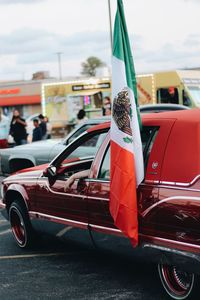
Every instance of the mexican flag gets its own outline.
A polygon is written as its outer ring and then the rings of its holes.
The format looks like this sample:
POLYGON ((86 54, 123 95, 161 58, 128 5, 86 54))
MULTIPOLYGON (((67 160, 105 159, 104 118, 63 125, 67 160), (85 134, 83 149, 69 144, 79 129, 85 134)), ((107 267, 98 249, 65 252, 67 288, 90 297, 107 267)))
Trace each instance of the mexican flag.
POLYGON ((127 31, 122 0, 117 0, 117 11, 115 19, 113 45, 112 76, 112 107, 111 130, 111 178, 110 201, 110 212, 114 220, 115 225, 130 239, 133 246, 137 246, 138 242, 138 228, 137 205, 137 198, 136 187, 140 184, 144 177, 144 172, 143 155, 140 131, 141 122, 137 102, 137 90, 133 59, 127 31))

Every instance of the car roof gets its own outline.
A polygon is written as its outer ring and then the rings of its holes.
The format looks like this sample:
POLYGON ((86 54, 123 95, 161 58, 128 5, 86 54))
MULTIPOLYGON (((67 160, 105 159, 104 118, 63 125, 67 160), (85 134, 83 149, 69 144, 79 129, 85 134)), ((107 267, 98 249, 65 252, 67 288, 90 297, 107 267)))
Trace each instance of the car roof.
POLYGON ((196 108, 187 110, 169 111, 160 113, 155 113, 143 114, 142 116, 142 120, 149 119, 175 119, 181 121, 189 122, 194 123, 200 123, 200 110, 199 108, 196 108))
MULTIPOLYGON (((187 110, 191 109, 190 108, 182 105, 174 104, 148 104, 150 105, 145 105, 139 106, 139 111, 140 109, 141 114, 146 113, 156 113, 168 111, 187 110)), ((83 123, 84 125, 87 124, 96 124, 103 123, 111 120, 111 116, 102 116, 100 117, 89 119, 83 123)))
POLYGON ((93 126, 87 129, 87 132, 92 132, 98 130, 109 129, 110 127, 110 121, 108 122, 104 122, 104 123, 93 126))
MULTIPOLYGON (((200 123, 200 109, 196 108, 188 110, 169 111, 160 113, 154 113, 142 114, 141 116, 142 120, 146 120, 167 119, 175 119, 175 120, 184 122, 189 123, 187 122, 194 123, 200 123)), ((110 122, 107 121, 107 122, 90 127, 87 131, 88 132, 90 132, 98 130, 105 129, 110 127, 110 122)))

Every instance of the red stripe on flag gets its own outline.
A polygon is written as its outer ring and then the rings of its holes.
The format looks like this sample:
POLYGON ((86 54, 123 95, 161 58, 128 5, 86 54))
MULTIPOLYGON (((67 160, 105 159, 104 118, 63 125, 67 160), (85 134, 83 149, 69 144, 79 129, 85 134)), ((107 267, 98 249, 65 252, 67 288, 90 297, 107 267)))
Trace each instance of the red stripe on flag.
POLYGON ((134 161, 134 157, 132 153, 119 146, 118 144, 111 140, 111 177, 110 200, 110 212, 114 220, 115 226, 117 227, 130 239, 133 246, 137 246, 138 242, 138 226, 137 205, 136 184, 135 165, 134 161))

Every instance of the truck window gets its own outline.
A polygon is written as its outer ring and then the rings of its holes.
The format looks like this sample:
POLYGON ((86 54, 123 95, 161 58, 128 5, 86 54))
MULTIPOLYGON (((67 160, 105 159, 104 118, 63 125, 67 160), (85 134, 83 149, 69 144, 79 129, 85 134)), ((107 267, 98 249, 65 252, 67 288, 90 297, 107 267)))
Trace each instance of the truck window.
MULTIPOLYGON (((159 129, 159 127, 151 126, 152 127, 147 126, 143 126, 143 128, 141 134, 142 143, 144 159, 144 164, 145 170, 146 170, 150 154, 155 140, 159 129)), ((109 180, 110 178, 110 145, 107 149, 101 165, 99 173, 98 178, 104 180, 109 180)))
POLYGON ((179 104, 178 89, 173 87, 168 87, 170 88, 161 88, 157 90, 157 97, 158 103, 166 103, 179 104))
POLYGON ((182 92, 183 105, 191 107, 189 106, 192 106, 191 100, 190 99, 187 93, 187 91, 186 93, 184 89, 182 92))
POLYGON ((187 86, 189 92, 192 97, 193 100, 194 98, 195 104, 199 105, 200 103, 200 87, 198 86, 187 86))

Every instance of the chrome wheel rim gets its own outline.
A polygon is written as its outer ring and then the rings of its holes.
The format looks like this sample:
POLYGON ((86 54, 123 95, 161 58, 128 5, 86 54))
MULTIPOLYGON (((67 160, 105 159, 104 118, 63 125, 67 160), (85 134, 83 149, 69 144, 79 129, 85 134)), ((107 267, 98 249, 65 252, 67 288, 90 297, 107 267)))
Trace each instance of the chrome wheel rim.
POLYGON ((24 223, 23 218, 19 210, 15 208, 11 208, 10 215, 10 221, 13 234, 16 240, 20 246, 24 246, 26 243, 26 232, 24 223))
POLYGON ((194 284, 194 274, 183 271, 174 266, 163 265, 159 265, 158 268, 161 281, 166 291, 173 299, 182 300, 187 299, 191 292, 194 284))

